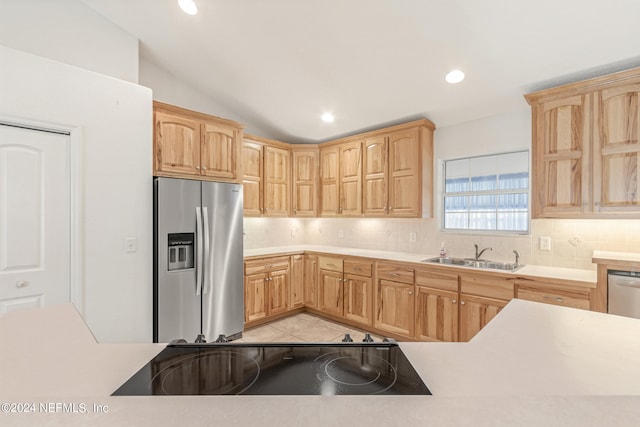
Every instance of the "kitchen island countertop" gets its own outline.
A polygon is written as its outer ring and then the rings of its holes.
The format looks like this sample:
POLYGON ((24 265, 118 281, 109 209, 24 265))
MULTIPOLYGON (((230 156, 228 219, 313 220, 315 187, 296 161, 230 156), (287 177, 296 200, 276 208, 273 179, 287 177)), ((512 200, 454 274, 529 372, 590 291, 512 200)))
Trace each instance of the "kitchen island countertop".
POLYGON ((80 315, 69 304, 0 315, 0 402, 4 404, 0 417, 1 425, 212 425, 313 426, 343 424, 355 426, 458 425, 554 425, 571 426, 606 425, 635 426, 640 413, 640 320, 514 299, 469 343, 400 343, 402 349, 432 391, 434 396, 254 396, 128 397, 110 397, 111 393, 164 347, 160 344, 98 344, 87 334, 80 315))

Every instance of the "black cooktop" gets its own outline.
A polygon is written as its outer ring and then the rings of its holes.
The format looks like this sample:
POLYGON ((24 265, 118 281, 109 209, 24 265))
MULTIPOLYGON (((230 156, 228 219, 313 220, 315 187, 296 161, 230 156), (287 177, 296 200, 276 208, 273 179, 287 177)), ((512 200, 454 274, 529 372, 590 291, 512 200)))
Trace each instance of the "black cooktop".
POLYGON ((112 394, 114 395, 305 395, 362 395, 369 394, 392 395, 430 395, 431 393, 396 343, 377 343, 311 344, 307 343, 267 344, 185 344, 169 345, 112 394))

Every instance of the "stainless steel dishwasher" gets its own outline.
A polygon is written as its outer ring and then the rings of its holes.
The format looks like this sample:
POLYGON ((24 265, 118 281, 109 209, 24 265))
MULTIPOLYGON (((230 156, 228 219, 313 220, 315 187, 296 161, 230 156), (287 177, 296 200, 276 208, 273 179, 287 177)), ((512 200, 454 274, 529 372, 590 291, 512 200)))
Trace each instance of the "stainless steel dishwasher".
POLYGON ((640 318, 640 272, 612 270, 608 270, 608 313, 613 314, 636 318, 640 318))

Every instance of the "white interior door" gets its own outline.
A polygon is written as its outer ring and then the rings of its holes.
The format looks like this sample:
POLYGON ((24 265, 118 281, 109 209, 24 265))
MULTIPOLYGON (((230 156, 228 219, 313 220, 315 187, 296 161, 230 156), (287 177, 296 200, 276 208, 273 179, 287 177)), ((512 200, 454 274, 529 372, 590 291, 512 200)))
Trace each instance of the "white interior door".
POLYGON ((70 301, 70 216, 69 135, 15 127, 0 124, 0 313, 26 308, 36 307, 70 301))

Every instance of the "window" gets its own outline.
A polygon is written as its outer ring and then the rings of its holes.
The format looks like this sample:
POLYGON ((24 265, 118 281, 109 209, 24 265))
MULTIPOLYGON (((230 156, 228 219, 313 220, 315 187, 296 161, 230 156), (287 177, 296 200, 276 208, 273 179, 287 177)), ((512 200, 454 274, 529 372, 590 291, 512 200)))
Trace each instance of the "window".
POLYGON ((444 230, 467 230, 513 232, 521 233, 528 232, 529 192, 529 160, 527 151, 517 152, 444 161, 445 185, 443 197, 444 230))

